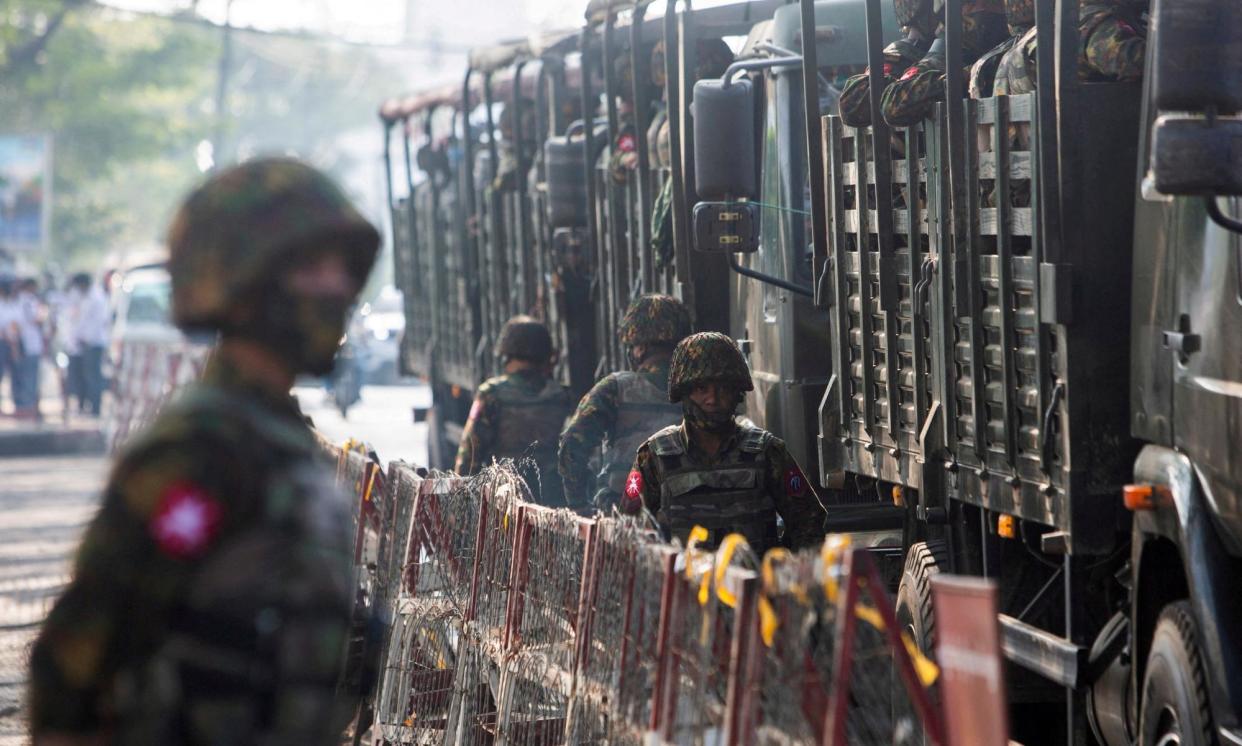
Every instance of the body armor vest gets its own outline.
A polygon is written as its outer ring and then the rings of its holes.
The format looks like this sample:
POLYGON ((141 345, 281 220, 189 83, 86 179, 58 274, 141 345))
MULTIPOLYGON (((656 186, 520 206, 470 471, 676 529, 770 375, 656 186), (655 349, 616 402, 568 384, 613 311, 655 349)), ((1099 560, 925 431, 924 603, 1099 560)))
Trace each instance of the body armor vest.
POLYGON ((777 544, 777 516, 775 503, 767 491, 766 474, 769 466, 765 454, 772 435, 759 428, 743 425, 738 446, 727 458, 714 465, 697 465, 689 461, 680 427, 670 427, 660 431, 651 440, 660 487, 660 522, 670 533, 684 543, 694 525, 704 526, 710 534, 704 548, 715 548, 728 533, 740 533, 759 556, 777 544))
POLYGON ((610 503, 599 502, 601 496, 596 496, 599 505, 614 504, 624 490, 626 478, 634 462, 638 448, 657 431, 679 424, 682 418, 682 406, 668 402, 667 391, 654 384, 647 375, 632 371, 615 373, 619 391, 616 421, 604 452, 602 468, 598 480, 611 499, 610 503))
POLYGON ((568 392, 557 380, 549 378, 541 390, 533 393, 516 383, 496 386, 495 393, 501 408, 494 456, 498 459, 513 459, 519 461, 525 457, 531 458, 538 467, 539 474, 521 473, 534 495, 544 504, 560 507, 565 505, 557 463, 557 453, 560 433, 572 407, 568 392))
POLYGON ((319 459, 313 441, 298 426, 227 391, 200 385, 186 393, 175 416, 188 419, 224 416, 238 422, 249 447, 263 450, 271 467, 255 477, 255 490, 262 498, 247 522, 213 549, 195 575, 172 616, 165 643, 139 667, 123 670, 118 674, 117 709, 122 715, 116 742, 123 744, 200 744, 211 743, 332 744, 348 722, 362 693, 343 691, 345 651, 355 625, 371 622, 371 608, 355 608, 349 502, 319 459))

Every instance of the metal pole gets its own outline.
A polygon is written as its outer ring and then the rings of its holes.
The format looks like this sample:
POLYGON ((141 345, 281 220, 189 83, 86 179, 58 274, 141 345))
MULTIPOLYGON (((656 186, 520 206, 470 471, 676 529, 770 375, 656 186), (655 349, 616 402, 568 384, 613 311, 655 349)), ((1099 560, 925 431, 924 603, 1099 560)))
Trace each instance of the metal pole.
POLYGON ((815 0, 800 0, 802 38, 804 110, 806 121, 807 172, 811 195, 812 239, 816 262, 822 267, 828 256, 828 246, 826 208, 826 192, 819 105, 819 85, 816 40, 815 0))

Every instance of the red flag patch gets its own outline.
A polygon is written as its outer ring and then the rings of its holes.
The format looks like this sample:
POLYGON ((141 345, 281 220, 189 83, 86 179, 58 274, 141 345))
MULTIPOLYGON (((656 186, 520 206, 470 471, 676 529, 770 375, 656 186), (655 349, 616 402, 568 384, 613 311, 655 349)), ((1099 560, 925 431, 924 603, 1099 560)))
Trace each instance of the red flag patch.
POLYGON ((643 479, 641 473, 637 470, 632 470, 627 477, 624 494, 620 502, 620 507, 623 512, 629 514, 638 513, 642 505, 643 479))
POLYGON ((800 497, 806 494, 808 487, 807 480, 798 467, 792 467, 786 472, 784 480, 787 496, 794 497, 800 497))
POLYGON ((618 139, 618 149, 623 152, 634 152, 636 149, 636 139, 633 134, 628 133, 621 135, 618 139))
POLYGON ((200 555, 213 541, 219 529, 222 512, 220 505, 202 489, 193 484, 181 482, 173 484, 164 491, 149 524, 150 532, 160 550, 176 559, 187 559, 200 555))
POLYGON ((910 79, 916 76, 919 71, 917 66, 912 66, 906 70, 901 77, 900 80, 905 81, 910 79))

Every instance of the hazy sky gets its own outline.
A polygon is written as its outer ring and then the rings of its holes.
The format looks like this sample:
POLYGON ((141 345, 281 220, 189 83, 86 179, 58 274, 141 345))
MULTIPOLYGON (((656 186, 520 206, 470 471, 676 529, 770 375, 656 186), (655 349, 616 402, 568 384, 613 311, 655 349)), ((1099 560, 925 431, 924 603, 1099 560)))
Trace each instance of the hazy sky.
MULTIPOLYGON (((410 40, 419 41, 435 38, 447 43, 481 44, 539 31, 579 26, 587 0, 233 0, 231 15, 234 24, 265 29, 302 29, 341 36, 352 40, 391 44, 407 40, 406 25, 409 18, 410 40)), ((188 7, 192 0, 102 0, 106 4, 118 8, 162 12, 188 7)), ((223 22, 228 0, 198 0, 199 13, 214 21, 223 22)))

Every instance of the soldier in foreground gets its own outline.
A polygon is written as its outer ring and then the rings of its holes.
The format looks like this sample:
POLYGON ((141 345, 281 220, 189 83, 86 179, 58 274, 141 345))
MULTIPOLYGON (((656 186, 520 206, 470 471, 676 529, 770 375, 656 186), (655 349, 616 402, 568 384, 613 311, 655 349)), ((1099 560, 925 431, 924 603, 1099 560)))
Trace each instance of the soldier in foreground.
POLYGON ((498 459, 514 459, 538 503, 559 507, 566 504, 556 464, 558 437, 573 406, 568 391, 550 375, 555 359, 551 336, 545 325, 528 316, 520 315, 508 320, 501 331, 496 351, 505 372, 480 384, 464 429, 456 459, 455 471, 462 475, 472 475, 498 459), (531 458, 538 472, 522 467, 524 458, 531 458))
POLYGON ((353 603, 349 501, 336 490, 318 443, 288 393, 296 375, 330 371, 348 313, 372 266, 380 237, 326 176, 290 159, 261 159, 220 172, 190 195, 173 221, 169 239, 174 321, 185 330, 218 332, 221 338, 201 381, 184 390, 119 456, 77 556, 74 578, 49 615, 31 655, 30 714, 34 743, 235 744, 329 744, 337 740, 353 709, 335 697, 353 603))
POLYGON ((674 347, 691 332, 690 312, 678 299, 664 295, 645 295, 635 300, 626 312, 619 329, 620 343, 626 348, 631 370, 615 372, 603 378, 583 397, 560 438, 559 466, 566 493, 570 500, 606 510, 619 503, 638 446, 656 431, 679 422, 682 417, 681 408, 667 400, 669 363, 674 347), (601 473, 592 481, 589 464, 592 453, 604 445, 601 473))
POLYGON ((670 366, 668 395, 671 402, 683 404, 683 423, 662 429, 642 444, 627 480, 621 508, 635 514, 644 506, 654 514, 665 532, 685 543, 693 526, 701 525, 710 532, 704 547, 713 549, 728 533, 741 533, 758 555, 780 544, 796 550, 822 542, 826 512, 802 470, 780 439, 760 428, 737 424, 734 415, 744 392, 754 389, 746 362, 731 337, 715 332, 701 332, 686 338, 675 349, 670 366), (784 522, 784 536, 778 536, 778 515, 784 522))

